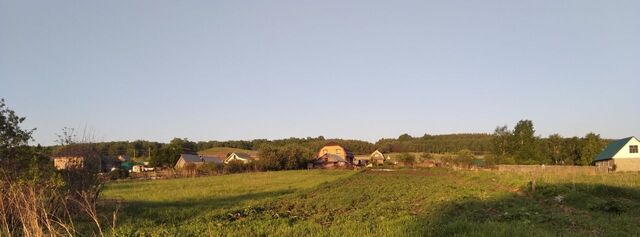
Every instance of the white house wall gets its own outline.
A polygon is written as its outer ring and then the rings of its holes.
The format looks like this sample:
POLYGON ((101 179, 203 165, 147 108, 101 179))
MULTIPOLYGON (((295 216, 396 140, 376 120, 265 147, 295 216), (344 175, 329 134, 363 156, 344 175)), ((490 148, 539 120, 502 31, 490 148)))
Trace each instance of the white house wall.
POLYGON ((630 153, 630 151, 629 146, 634 145, 639 146, 640 148, 640 141, 634 138, 635 139, 631 139, 621 150, 616 153, 613 158, 616 159, 625 159, 640 158, 640 153, 630 153))

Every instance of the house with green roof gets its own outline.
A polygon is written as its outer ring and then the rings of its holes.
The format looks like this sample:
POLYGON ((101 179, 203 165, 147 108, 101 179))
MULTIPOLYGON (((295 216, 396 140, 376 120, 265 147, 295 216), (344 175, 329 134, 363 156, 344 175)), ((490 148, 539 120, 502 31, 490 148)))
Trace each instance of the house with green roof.
POLYGON ((598 155, 594 161, 596 166, 606 168, 610 170, 621 171, 640 171, 640 155, 638 148, 640 145, 640 141, 635 136, 613 141, 598 155))

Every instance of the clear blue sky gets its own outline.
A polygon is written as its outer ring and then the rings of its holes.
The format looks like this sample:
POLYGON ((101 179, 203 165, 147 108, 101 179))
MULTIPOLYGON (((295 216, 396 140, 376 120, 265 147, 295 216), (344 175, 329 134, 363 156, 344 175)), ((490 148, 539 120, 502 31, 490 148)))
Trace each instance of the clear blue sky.
POLYGON ((140 139, 166 141, 174 137, 185 137, 191 140, 217 140, 319 136, 375 140, 407 133, 412 135, 473 132, 491 132, 498 125, 513 125, 520 119, 532 119, 540 136, 558 132, 565 136, 582 136, 591 130, 610 139, 640 134, 640 1, 556 1, 450 1, 298 1, 50 1, 0 0, 0 96, 6 99, 9 106, 27 119, 24 127, 36 127, 36 143, 51 144, 62 127, 89 127, 103 141, 140 139))

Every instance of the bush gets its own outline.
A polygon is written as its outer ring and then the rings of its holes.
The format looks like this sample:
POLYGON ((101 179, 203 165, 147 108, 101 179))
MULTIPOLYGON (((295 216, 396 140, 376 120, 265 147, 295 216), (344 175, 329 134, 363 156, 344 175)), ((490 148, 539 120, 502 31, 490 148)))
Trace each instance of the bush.
POLYGON ((624 204, 618 201, 614 200, 608 200, 610 201, 606 201, 598 203, 594 205, 590 205, 590 209, 595 211, 599 211, 618 214, 623 212, 627 209, 626 208, 624 204))
POLYGON ((270 146, 262 146, 259 151, 260 160, 256 161, 255 164, 257 170, 284 170, 305 169, 310 158, 314 157, 314 153, 307 148, 296 144, 291 144, 280 147, 270 146))
POLYGON ((407 153, 402 153, 402 154, 398 156, 398 160, 404 164, 405 165, 413 166, 416 162, 416 158, 413 154, 407 153))
POLYGON ((246 164, 245 165, 242 161, 234 160, 224 166, 224 173, 239 173, 249 171, 251 171, 250 167, 252 167, 250 165, 246 164))
POLYGON ((496 163, 499 164, 512 165, 516 164, 515 158, 511 156, 500 156, 496 157, 496 163))
POLYGON ((451 165, 454 161, 454 157, 452 155, 448 154, 444 155, 440 158, 440 159, 445 166, 447 166, 451 165))
POLYGON ((484 161, 485 159, 485 167, 488 168, 492 168, 496 166, 497 164, 496 156, 489 154, 490 155, 486 155, 484 161))
POLYGON ((430 153, 422 153, 420 156, 420 163, 425 162, 423 161, 431 160, 433 159, 433 155, 430 153))
POLYGON ((224 164, 209 163, 205 163, 203 164, 197 168, 197 172, 200 174, 207 175, 211 175, 222 174, 224 170, 224 164))
POLYGON ((464 149, 460 151, 459 151, 456 156, 454 160, 454 161, 457 165, 462 166, 471 167, 474 163, 474 159, 475 159, 474 155, 470 150, 464 149))

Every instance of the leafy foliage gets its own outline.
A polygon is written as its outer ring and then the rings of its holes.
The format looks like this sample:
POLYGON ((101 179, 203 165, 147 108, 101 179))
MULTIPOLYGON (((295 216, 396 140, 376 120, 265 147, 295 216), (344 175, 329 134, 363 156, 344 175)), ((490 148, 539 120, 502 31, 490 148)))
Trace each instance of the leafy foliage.
POLYGON ((303 169, 307 167, 308 160, 315 158, 314 152, 302 146, 295 144, 291 144, 280 147, 272 146, 263 146, 259 151, 260 160, 256 161, 256 169, 261 170, 284 170, 303 169))
POLYGON ((567 165, 590 165, 598 154, 602 151, 608 141, 601 139, 599 135, 592 133, 587 134, 584 138, 564 138, 557 134, 553 134, 546 138, 542 138, 535 136, 535 132, 532 121, 527 120, 520 120, 513 131, 509 130, 507 126, 497 127, 494 132, 492 153, 496 163, 503 164, 544 164, 567 165))
POLYGON ((458 164, 459 165, 470 167, 471 166, 474 164, 475 157, 471 151, 469 150, 464 149, 464 150, 459 151, 456 155, 454 162, 458 164))
POLYGON ((51 173, 51 168, 48 168, 48 158, 42 154, 42 149, 40 146, 34 147, 29 147, 27 143, 31 140, 31 136, 35 129, 23 129, 19 126, 24 122, 26 118, 18 116, 15 112, 7 107, 4 99, 0 99, 0 167, 12 177, 23 177, 29 179, 36 178, 44 172, 51 173), (28 170, 30 172, 19 172, 28 170))
POLYGON ((20 128, 20 124, 23 123, 26 118, 24 117, 20 117, 12 110, 7 107, 4 99, 0 99, 0 154, 11 155, 12 151, 17 148, 23 146, 27 145, 31 138, 32 133, 36 129, 26 130, 20 128))
POLYGON ((396 139, 382 139, 375 143, 375 147, 379 150, 384 153, 422 152, 431 153, 453 153, 463 149, 467 149, 479 153, 489 152, 492 146, 492 136, 488 134, 460 134, 438 135, 431 135, 425 134, 424 136, 415 138, 408 135, 409 134, 405 134, 396 139))
POLYGON ((399 155, 397 159, 401 162, 406 165, 413 166, 416 162, 416 158, 413 154, 409 153, 403 153, 399 155))

